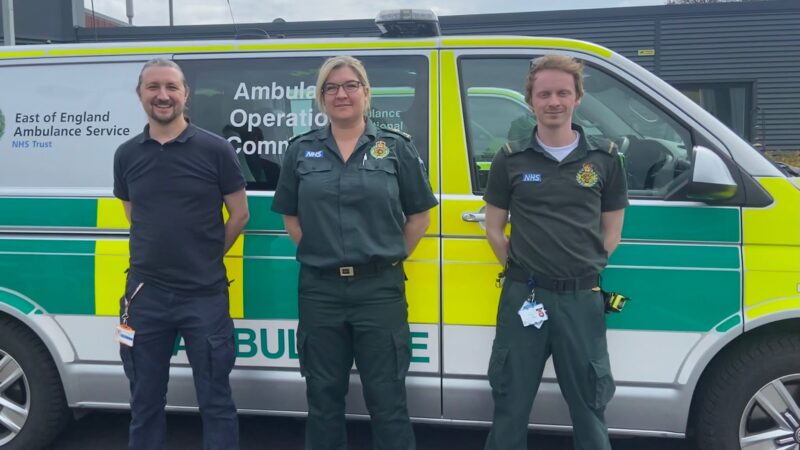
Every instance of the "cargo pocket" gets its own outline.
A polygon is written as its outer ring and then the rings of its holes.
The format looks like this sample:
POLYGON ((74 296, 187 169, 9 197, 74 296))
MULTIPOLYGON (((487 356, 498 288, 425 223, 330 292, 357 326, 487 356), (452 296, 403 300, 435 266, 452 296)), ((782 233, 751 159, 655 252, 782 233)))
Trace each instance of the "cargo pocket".
POLYGON ((216 380, 220 378, 227 378, 233 368, 235 361, 235 350, 233 334, 224 334, 220 335, 213 335, 208 337, 210 364, 212 379, 216 380))
POLYGON ((506 393, 508 385, 507 379, 508 377, 506 368, 508 356, 508 349, 502 348, 497 348, 492 350, 489 362, 488 373, 487 373, 490 385, 494 393, 502 395, 506 393))
POLYGON ((393 332, 392 337, 395 351, 396 369, 396 380, 404 380, 409 370, 411 360, 410 333, 408 326, 405 326, 393 332))
POLYGON ((608 356, 600 359, 590 361, 590 387, 592 390, 590 393, 590 407, 597 410, 604 408, 613 397, 615 392, 615 384, 611 372, 608 356))
POLYGON ((131 383, 135 383, 135 367, 133 355, 133 349, 125 345, 120 345, 120 355, 125 375, 131 383))
POLYGON ((299 365, 300 373, 302 377, 308 377, 308 372, 306 354, 307 347, 306 346, 308 338, 307 334, 300 331, 298 327, 297 336, 297 349, 299 365))

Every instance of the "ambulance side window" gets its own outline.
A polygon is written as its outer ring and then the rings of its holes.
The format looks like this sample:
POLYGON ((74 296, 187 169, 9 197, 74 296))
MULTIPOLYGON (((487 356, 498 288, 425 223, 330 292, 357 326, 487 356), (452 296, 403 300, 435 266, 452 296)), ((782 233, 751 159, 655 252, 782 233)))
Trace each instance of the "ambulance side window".
MULTIPOLYGON (((276 186, 284 153, 292 136, 328 125, 328 119, 317 107, 314 100, 317 74, 326 57, 320 56, 289 58, 241 58, 186 60, 178 61, 184 71, 190 86, 189 116, 194 123, 226 138, 236 150, 249 190, 273 191, 276 186)), ((426 57, 415 55, 396 55, 392 56, 359 56, 367 70, 372 88, 372 98, 369 116, 376 124, 401 130, 410 134, 422 158, 427 163, 428 145, 428 62, 426 57)))
MULTIPOLYGON (((584 73, 584 96, 574 115, 574 122, 582 127, 591 146, 606 148, 611 144, 616 145, 624 160, 630 197, 660 198, 664 196, 674 180, 689 168, 692 143, 689 129, 677 121, 646 97, 606 72, 587 64, 584 73)), ((479 195, 485 191, 491 160, 506 141, 529 138, 535 125, 535 118, 524 99, 524 85, 532 55, 521 57, 465 57, 460 60, 461 85, 472 179, 473 192, 479 195)))

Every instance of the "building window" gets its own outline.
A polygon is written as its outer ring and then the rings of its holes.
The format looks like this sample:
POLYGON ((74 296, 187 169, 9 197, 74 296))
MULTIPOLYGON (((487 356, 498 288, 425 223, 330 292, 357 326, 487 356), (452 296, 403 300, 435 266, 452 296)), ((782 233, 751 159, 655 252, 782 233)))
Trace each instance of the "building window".
POLYGON ((711 113, 745 140, 751 141, 752 107, 752 83, 699 83, 697 84, 677 84, 676 88, 711 113))

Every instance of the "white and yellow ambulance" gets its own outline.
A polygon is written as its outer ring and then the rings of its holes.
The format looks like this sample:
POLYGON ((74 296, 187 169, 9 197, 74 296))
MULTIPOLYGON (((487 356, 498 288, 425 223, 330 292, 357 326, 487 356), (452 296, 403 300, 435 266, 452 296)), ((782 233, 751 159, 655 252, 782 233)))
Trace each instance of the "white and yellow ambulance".
MULTIPOLYGON (((444 37, 435 35, 402 38, 119 43, 12 47, 0 49, 0 450, 35 449, 52 440, 71 410, 128 407, 129 392, 113 337, 128 259, 128 227, 119 201, 112 197, 112 159, 116 146, 140 132, 146 120, 133 89, 144 61, 158 56, 179 62, 190 85, 189 113, 194 123, 226 137, 237 150, 247 181, 251 221, 226 260, 231 286, 231 312, 236 324, 237 361, 231 377, 235 400, 243 414, 305 415, 304 383, 299 373, 296 346, 298 265, 280 217, 270 211, 282 155, 291 136, 328 123, 313 103, 316 71, 326 57, 348 53, 364 61, 373 85, 372 120, 410 133, 428 168, 431 185, 440 201, 427 234, 407 264, 413 362, 408 380, 409 409, 415 420, 465 424, 489 424, 493 407, 486 375, 499 295, 495 280, 500 269, 484 237, 482 196, 492 155, 509 139, 530 133, 534 120, 521 95, 530 59, 549 53, 571 54, 586 64, 586 93, 575 118, 589 136, 615 140, 624 157, 631 197, 621 243, 603 274, 604 286, 633 298, 623 313, 608 316, 608 337, 617 394, 606 410, 612 434, 681 437, 694 432, 704 448, 780 449, 800 447, 800 179, 788 176, 707 112, 643 68, 599 45, 567 39, 499 36, 444 37)), ((529 422, 534 429, 569 431, 570 420, 549 364, 529 422)), ((195 399, 186 355, 177 341, 167 404, 172 411, 194 410, 195 399)), ((354 373, 347 412, 355 417, 367 414, 354 373)), ((399 32, 402 24, 385 19, 384 29, 399 32)))

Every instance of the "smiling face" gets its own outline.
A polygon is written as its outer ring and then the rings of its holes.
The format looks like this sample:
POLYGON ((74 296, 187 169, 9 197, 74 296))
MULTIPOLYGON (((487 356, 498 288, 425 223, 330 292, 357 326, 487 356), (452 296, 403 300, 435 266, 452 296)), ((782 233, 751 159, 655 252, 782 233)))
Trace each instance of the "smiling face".
POLYGON ((145 69, 141 75, 141 81, 137 89, 144 110, 148 116, 151 124, 169 125, 178 120, 184 120, 184 113, 188 96, 182 73, 174 67, 158 66, 152 66, 145 69))
POLYGON ((363 120, 369 100, 369 88, 365 87, 360 81, 355 71, 351 68, 347 66, 343 66, 331 71, 323 85, 323 90, 325 111, 327 115, 333 123, 342 123, 363 120), (345 85, 354 83, 353 82, 359 83, 358 88, 351 92, 345 89, 345 85), (332 86, 338 84, 338 88, 335 92, 325 93, 325 86, 332 86))
POLYGON ((532 87, 530 102, 539 126, 554 129, 559 129, 563 127, 571 127, 573 111, 580 104, 580 100, 577 96, 574 77, 570 74, 560 70, 547 69, 536 73, 532 87))

